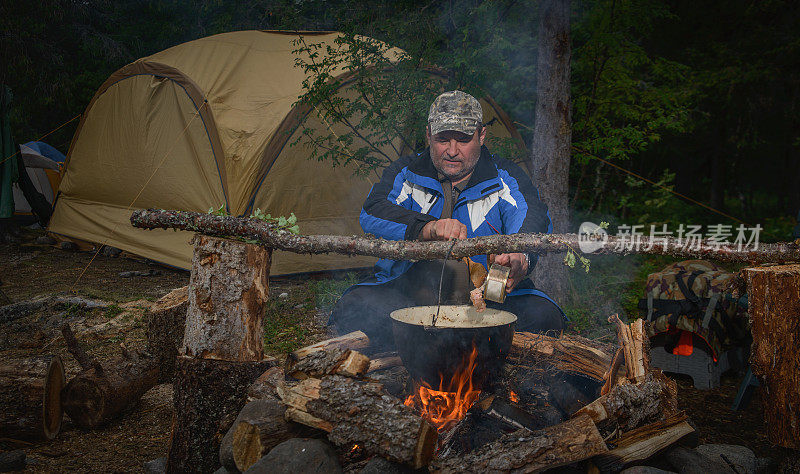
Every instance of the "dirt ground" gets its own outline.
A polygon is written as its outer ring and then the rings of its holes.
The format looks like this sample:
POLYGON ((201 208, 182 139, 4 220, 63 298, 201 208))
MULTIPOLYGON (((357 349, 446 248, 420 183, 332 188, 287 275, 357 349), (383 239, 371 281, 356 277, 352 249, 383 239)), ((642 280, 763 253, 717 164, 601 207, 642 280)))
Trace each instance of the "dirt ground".
MULTIPOLYGON (((109 308, 84 311, 69 307, 40 311, 0 327, 0 361, 42 354, 60 354, 66 364, 68 377, 78 371, 77 363, 66 351, 58 329, 64 322, 68 322, 91 355, 102 361, 120 353, 120 343, 131 349, 141 348, 144 342, 143 315, 152 303, 171 290, 188 283, 188 272, 128 258, 97 255, 65 251, 46 245, 36 245, 33 240, 40 234, 30 233, 22 244, 0 245, 0 305, 26 300, 39 295, 72 292, 83 297, 101 299, 114 303, 109 308), (120 272, 151 272, 148 276, 121 277, 120 272)), ((172 390, 169 383, 152 388, 128 414, 102 429, 91 431, 79 430, 65 417, 61 432, 54 441, 36 444, 0 437, 0 451, 23 448, 28 456, 28 472, 142 472, 142 463, 166 454, 171 421, 172 390)), ((720 388, 707 391, 695 390, 688 378, 678 377, 680 408, 686 410, 699 432, 701 443, 722 443, 746 445, 760 457, 768 457, 778 464, 791 453, 787 450, 771 446, 763 423, 762 390, 757 387, 750 404, 744 411, 730 411, 741 378, 732 374, 724 377, 720 388)), ((324 278, 270 279, 270 301, 265 327, 265 347, 268 353, 278 355, 326 337, 326 309, 338 290, 324 278)))

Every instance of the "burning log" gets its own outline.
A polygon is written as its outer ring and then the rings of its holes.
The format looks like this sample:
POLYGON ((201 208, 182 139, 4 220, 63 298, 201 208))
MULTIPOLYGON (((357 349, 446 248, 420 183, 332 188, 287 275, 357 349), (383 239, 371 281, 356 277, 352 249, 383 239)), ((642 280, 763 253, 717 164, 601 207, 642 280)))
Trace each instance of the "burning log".
POLYGON ((356 331, 337 337, 325 340, 299 349, 288 354, 286 362, 286 373, 290 373, 294 370, 295 366, 300 360, 320 351, 329 351, 335 349, 363 350, 369 347, 369 338, 361 331, 356 331))
POLYGON ((416 469, 428 465, 434 454, 438 436, 434 427, 396 399, 386 394, 381 385, 373 382, 366 382, 333 374, 320 379, 308 378, 293 386, 279 386, 279 393, 284 403, 290 407, 286 414, 287 419, 330 432, 328 437, 335 445, 348 447, 358 444, 366 453, 380 455, 390 460, 407 464, 416 469))
POLYGON ((336 374, 352 377, 357 377, 366 373, 370 366, 370 359, 356 351, 335 347, 328 350, 321 350, 313 352, 300 359, 291 365, 291 369, 287 370, 287 374, 298 379, 305 379, 311 377, 320 377, 325 375, 336 374))
POLYGON ((209 472, 217 469, 221 421, 236 414, 245 403, 247 387, 274 362, 263 361, 262 318, 267 297, 268 279, 271 251, 251 244, 204 236, 194 236, 194 250, 188 296, 188 306, 182 347, 175 371, 174 394, 175 415, 167 459, 166 472, 209 472))
POLYGON ((567 335, 556 338, 540 334, 521 332, 516 332, 514 336, 512 347, 511 358, 518 358, 528 355, 545 359, 560 371, 577 374, 587 377, 600 382, 611 364, 613 352, 610 345, 597 342, 579 336, 567 335))
POLYGON ((744 269, 746 280, 753 340, 750 359, 753 373, 763 381, 764 393, 764 416, 770 442, 791 449, 800 449, 800 377, 800 340, 797 336, 800 332, 800 264, 744 269))
POLYGON ((521 430, 503 436, 495 441, 469 453, 437 459, 432 466, 433 472, 444 473, 467 472, 535 472, 578 462, 606 452, 607 448, 595 425, 588 416, 580 416, 557 425, 533 432, 521 430))
POLYGON ((79 345, 67 323, 61 329, 69 351, 84 369, 67 383, 61 394, 64 410, 76 425, 85 429, 96 429, 122 414, 139 400, 143 394, 158 383, 161 367, 158 360, 143 354, 123 352, 122 356, 111 360, 102 365, 90 357, 79 345))
MULTIPOLYGON (((349 255, 361 255, 395 259, 429 260, 449 258, 458 259, 475 255, 526 252, 541 254, 552 252, 566 252, 580 247, 578 234, 529 234, 497 235, 460 240, 453 245, 449 242, 395 241, 353 236, 316 235, 310 236, 293 234, 259 219, 241 218, 192 212, 151 209, 134 211, 131 216, 131 222, 134 227, 149 229, 160 228, 171 228, 193 231, 212 236, 231 236, 255 240, 266 247, 298 253, 316 254, 333 252, 349 255)), ((703 241, 694 249, 681 245, 673 238, 661 238, 637 237, 639 245, 635 248, 629 236, 608 236, 607 243, 593 254, 620 254, 639 253, 669 255, 679 259, 714 259, 722 261, 747 261, 755 263, 772 262, 780 263, 800 261, 800 245, 793 243, 759 244, 757 249, 735 250, 703 241)))
POLYGON ((62 405, 60 395, 65 382, 64 366, 60 357, 40 357, 17 360, 7 360, 0 364, 0 430, 4 437, 26 440, 54 439, 60 431, 63 415, 62 405))
POLYGON ((171 381, 174 371, 175 363, 184 335, 186 315, 188 306, 188 285, 174 290, 158 300, 145 314, 147 342, 147 352, 157 359, 160 369, 159 381, 162 383, 171 381))
POLYGON ((680 441, 688 439, 688 444, 696 446, 697 442, 697 435, 693 427, 689 424, 687 416, 683 413, 678 413, 662 421, 649 424, 628 432, 614 442, 617 447, 595 457, 592 462, 604 472, 616 472, 633 463, 646 460, 670 446, 680 441))

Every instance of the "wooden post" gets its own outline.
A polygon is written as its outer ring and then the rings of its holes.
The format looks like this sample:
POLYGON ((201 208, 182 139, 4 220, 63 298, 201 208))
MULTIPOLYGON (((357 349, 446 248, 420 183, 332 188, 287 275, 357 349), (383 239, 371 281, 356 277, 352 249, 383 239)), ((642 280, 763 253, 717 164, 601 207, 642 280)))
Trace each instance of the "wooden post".
POLYGON ((275 362, 263 361, 262 316, 267 297, 271 249, 227 239, 196 235, 193 239, 194 250, 188 295, 188 305, 183 343, 175 370, 174 391, 175 414, 169 451, 166 472, 212 472, 219 467, 218 453, 220 440, 224 432, 219 423, 226 417, 235 416, 245 403, 247 386, 275 362))
POLYGON ((750 360, 753 372, 763 381, 765 425, 771 442, 787 448, 800 449, 800 354, 800 278, 800 264, 784 265, 744 269, 745 273, 753 340, 750 360))

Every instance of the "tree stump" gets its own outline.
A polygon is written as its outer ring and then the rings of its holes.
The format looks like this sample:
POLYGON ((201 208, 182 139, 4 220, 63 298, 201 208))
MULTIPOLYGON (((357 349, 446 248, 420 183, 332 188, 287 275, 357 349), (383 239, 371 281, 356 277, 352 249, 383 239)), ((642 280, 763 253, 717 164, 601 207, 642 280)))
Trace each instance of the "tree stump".
POLYGON ((218 451, 224 429, 221 425, 222 419, 235 416, 245 403, 247 387, 274 362, 263 360, 262 317, 267 296, 271 249, 232 240, 196 235, 193 239, 194 251, 188 294, 188 304, 184 337, 175 372, 174 391, 175 415, 166 469, 167 473, 186 472, 211 472, 219 468, 218 451))
POLYGON ((158 300, 145 315, 145 320, 147 327, 147 352, 153 355, 161 367, 160 371, 159 382, 163 383, 171 381, 174 372, 175 362, 184 337, 185 322, 188 304, 188 285, 173 290, 158 300))
POLYGON ((800 355, 800 276, 800 264, 784 265, 745 269, 753 341, 750 360, 753 372, 763 381, 765 423, 770 441, 774 444, 789 448, 800 449, 800 355))
POLYGON ((64 367, 60 356, 38 357, 28 359, 4 361, 0 366, 0 432, 5 437, 25 440, 52 439, 59 433, 63 416, 61 400, 61 390, 65 383, 64 367))

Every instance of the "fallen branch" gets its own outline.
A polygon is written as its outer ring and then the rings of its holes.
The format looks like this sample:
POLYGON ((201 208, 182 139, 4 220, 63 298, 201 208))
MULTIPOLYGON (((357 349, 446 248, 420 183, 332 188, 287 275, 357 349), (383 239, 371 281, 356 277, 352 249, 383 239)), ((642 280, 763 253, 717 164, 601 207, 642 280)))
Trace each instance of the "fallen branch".
MULTIPOLYGON (((183 211, 150 209, 135 211, 131 217, 132 226, 146 229, 169 228, 191 231, 213 236, 228 236, 248 239, 270 248, 308 254, 334 253, 370 256, 382 258, 424 260, 448 258, 458 259, 481 254, 497 254, 517 252, 526 252, 539 254, 575 251, 579 248, 578 234, 529 234, 497 235, 460 240, 454 246, 449 242, 395 241, 359 236, 313 235, 297 235, 281 229, 273 224, 255 218, 241 218, 183 211)), ((608 236, 607 243, 592 254, 623 254, 638 253, 668 255, 682 259, 713 259, 723 261, 747 261, 755 263, 773 262, 778 263, 800 261, 800 245, 793 243, 759 244, 758 249, 738 250, 723 248, 703 241, 693 250, 671 238, 650 240, 647 236, 636 236, 636 246, 629 237, 608 236)))
POLYGON ((111 303, 98 300, 92 300, 76 296, 52 295, 46 296, 41 296, 28 300, 10 304, 0 307, 0 324, 12 321, 45 307, 53 305, 72 306, 79 307, 82 309, 107 308, 111 303))

